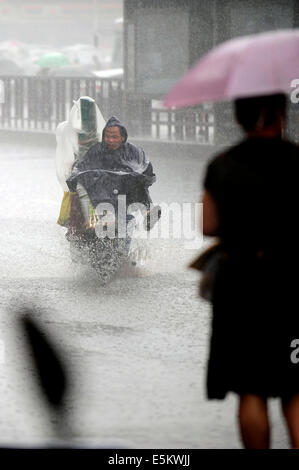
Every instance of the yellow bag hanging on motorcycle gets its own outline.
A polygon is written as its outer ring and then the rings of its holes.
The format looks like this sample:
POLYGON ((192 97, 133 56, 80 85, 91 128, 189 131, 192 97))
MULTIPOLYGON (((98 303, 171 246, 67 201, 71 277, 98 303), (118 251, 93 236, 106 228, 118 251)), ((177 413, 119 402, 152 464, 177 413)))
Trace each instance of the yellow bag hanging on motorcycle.
POLYGON ((66 227, 68 224, 70 216, 71 204, 71 193, 65 191, 63 195, 63 197, 60 209, 59 218, 58 217, 57 223, 62 226, 66 227))
MULTIPOLYGON (((58 224, 65 227, 68 227, 70 219, 71 208, 72 200, 72 194, 76 194, 77 193, 65 192, 64 193, 60 209, 59 217, 57 221, 58 224)), ((89 221, 90 227, 95 227, 95 226, 98 221, 98 217, 91 203, 90 202, 89 209, 89 221)))

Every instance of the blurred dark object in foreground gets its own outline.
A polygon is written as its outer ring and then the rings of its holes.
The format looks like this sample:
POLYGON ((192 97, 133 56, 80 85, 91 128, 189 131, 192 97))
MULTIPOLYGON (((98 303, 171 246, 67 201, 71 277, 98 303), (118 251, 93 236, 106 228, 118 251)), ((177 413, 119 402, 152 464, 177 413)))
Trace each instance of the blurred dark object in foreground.
POLYGON ((20 317, 21 326, 25 333, 29 349, 32 354, 37 371, 40 385, 50 405, 57 409, 63 407, 64 403, 64 398, 68 385, 68 380, 66 366, 60 355, 43 330, 40 328, 32 317, 32 312, 25 310, 20 317))

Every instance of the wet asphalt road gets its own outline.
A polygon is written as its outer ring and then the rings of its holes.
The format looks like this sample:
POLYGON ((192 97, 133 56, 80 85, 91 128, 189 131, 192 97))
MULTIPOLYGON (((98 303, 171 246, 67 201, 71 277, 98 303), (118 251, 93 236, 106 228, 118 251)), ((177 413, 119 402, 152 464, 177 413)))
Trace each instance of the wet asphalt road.
MULTIPOLYGON (((54 148, 24 147, 11 143, 1 149, 0 198, 1 231, 0 236, 0 300, 1 304, 0 357, 0 428, 1 444, 36 445, 55 441, 55 427, 60 419, 47 410, 35 384, 31 364, 26 358, 22 336, 15 323, 15 312, 18 307, 32 302, 37 308, 36 317, 53 337, 68 359, 72 377, 72 386, 67 397, 68 422, 66 428, 76 442, 99 446, 120 446, 136 448, 241 448, 236 425, 236 398, 231 394, 224 402, 208 402, 205 397, 205 378, 210 316, 210 305, 197 297, 197 275, 186 267, 196 253, 185 249, 183 241, 175 239, 161 239, 149 241, 149 258, 143 267, 125 269, 106 286, 101 286, 96 275, 89 267, 72 264, 63 229, 56 224, 62 193, 56 178, 53 158, 54 148)), ((200 153, 191 157, 149 155, 159 179, 151 191, 154 202, 194 202, 200 200, 200 186, 205 160, 200 153)), ((287 448, 287 439, 277 400, 270 401, 271 420, 273 424, 273 448, 287 448)))

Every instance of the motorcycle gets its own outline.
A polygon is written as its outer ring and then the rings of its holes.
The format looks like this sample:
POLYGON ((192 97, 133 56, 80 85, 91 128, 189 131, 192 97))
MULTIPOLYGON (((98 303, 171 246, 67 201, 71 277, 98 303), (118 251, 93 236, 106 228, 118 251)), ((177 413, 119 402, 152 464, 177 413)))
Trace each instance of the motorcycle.
POLYGON ((144 191, 147 176, 134 172, 103 170, 88 170, 76 175, 79 180, 87 177, 92 183, 88 191, 88 197, 92 205, 89 217, 89 223, 84 232, 69 238, 72 262, 90 264, 103 282, 107 281, 126 264, 135 268, 145 263, 147 255, 146 232, 144 225, 147 207, 136 202, 140 197, 140 191, 144 191))

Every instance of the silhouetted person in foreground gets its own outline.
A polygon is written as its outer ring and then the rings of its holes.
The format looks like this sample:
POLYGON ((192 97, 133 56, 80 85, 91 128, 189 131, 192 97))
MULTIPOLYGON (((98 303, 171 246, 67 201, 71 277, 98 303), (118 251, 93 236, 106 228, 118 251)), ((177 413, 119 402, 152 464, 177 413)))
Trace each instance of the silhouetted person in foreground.
POLYGON ((299 369, 294 348, 294 339, 299 338, 299 307, 297 274, 299 257, 298 233, 296 229, 299 203, 298 177, 299 173, 299 148, 282 137, 286 113, 286 97, 282 95, 264 96, 235 100, 236 118, 247 134, 245 140, 214 158, 208 167, 204 181, 203 210, 203 234, 219 237, 223 252, 222 260, 219 265, 212 293, 213 316, 207 379, 207 394, 209 399, 224 399, 228 392, 235 392, 239 397, 239 423, 242 440, 245 448, 268 448, 270 444, 270 427, 267 408, 268 398, 275 397, 280 398, 290 437, 292 448, 299 448, 299 369))

